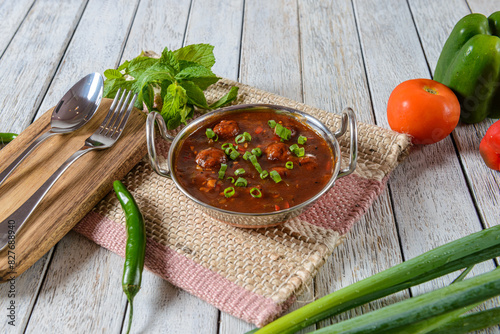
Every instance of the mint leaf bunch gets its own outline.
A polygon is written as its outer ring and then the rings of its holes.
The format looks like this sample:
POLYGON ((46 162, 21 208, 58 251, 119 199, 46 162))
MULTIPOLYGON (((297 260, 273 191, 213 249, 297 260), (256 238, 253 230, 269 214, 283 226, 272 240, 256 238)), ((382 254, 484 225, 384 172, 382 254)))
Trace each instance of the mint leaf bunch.
POLYGON ((104 72, 105 78, 103 95, 108 98, 114 98, 119 88, 130 90, 138 94, 135 106, 142 111, 144 104, 149 111, 159 111, 164 119, 168 129, 176 129, 181 123, 186 124, 186 120, 192 117, 194 106, 204 109, 216 109, 228 104, 237 98, 238 87, 232 87, 226 95, 209 106, 203 91, 220 79, 210 70, 215 63, 212 44, 192 44, 174 51, 164 48, 160 58, 153 58, 148 56, 143 52, 137 57, 120 65, 117 69, 109 69, 104 72))

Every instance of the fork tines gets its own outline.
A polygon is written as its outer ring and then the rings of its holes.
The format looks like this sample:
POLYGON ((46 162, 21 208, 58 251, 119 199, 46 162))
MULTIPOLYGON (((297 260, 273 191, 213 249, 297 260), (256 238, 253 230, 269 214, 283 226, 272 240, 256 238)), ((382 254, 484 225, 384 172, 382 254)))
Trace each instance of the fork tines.
POLYGON ((119 137, 128 119, 137 97, 137 93, 133 95, 131 101, 130 98, 132 92, 124 89, 121 94, 121 89, 118 89, 116 95, 104 120, 101 125, 99 134, 116 139, 119 137))

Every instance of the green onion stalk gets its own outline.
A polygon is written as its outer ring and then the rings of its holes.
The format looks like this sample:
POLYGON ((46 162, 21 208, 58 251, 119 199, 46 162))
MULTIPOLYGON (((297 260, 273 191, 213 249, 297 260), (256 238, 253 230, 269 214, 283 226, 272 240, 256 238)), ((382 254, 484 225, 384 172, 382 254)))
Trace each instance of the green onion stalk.
MULTIPOLYGON (((471 267, 475 264, 491 259, 500 255, 500 224, 469 235, 436 248, 414 258, 332 293, 278 319, 262 328, 251 331, 247 333, 274 333, 294 333, 315 323, 327 318, 372 301, 462 269, 471 267)), ((429 293, 447 297, 444 303, 451 303, 456 306, 461 298, 472 298, 463 304, 464 307, 479 301, 493 297, 500 294, 500 269, 492 272, 452 284, 444 290, 440 289, 429 293), (457 300, 454 296, 460 296, 457 300)), ((408 300, 417 300, 408 305, 418 307, 422 306, 419 301, 424 297, 415 297, 408 300)), ((444 313, 452 312, 452 308, 440 304, 444 313)), ((436 301, 431 297, 426 297, 430 303, 436 301)), ((375 311, 368 314, 376 313, 381 314, 386 311, 375 311)), ((365 319, 360 316, 352 319, 359 319, 365 319)), ((387 306, 380 310, 388 310, 387 306)))

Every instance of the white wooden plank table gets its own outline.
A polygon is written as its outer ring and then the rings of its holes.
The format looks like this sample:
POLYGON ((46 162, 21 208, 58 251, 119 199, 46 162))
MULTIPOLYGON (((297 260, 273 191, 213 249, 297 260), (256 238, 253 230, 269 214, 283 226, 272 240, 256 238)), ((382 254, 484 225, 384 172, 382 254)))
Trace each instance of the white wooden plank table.
MULTIPOLYGON (((488 15, 500 8, 498 1, 462 0, 439 1, 425 0, 366 1, 264 0, 21 0, 0 2, 0 132, 20 132, 55 103, 71 84, 87 73, 112 68, 148 49, 161 52, 165 46, 173 50, 184 45, 203 42, 214 45, 217 62, 214 68, 216 74, 337 113, 346 106, 353 107, 360 121, 387 127, 386 104, 392 89, 401 82, 413 78, 431 78, 442 46, 455 23, 467 13, 476 12, 488 15)), ((350 233, 345 243, 336 249, 307 291, 291 308, 297 308, 312 300, 420 254, 429 249, 500 222, 500 173, 487 169, 478 153, 479 142, 492 120, 472 126, 459 125, 450 137, 437 144, 415 148, 411 155, 391 176, 388 187, 350 233)), ((7 284, 0 285, 0 333, 119 333, 125 331, 127 302, 121 290, 122 259, 72 231, 31 268, 16 279, 16 326, 7 325, 6 309, 10 302, 7 284)), ((136 298, 133 333, 242 333, 254 327, 223 312, 145 271, 142 290, 136 298)), ((340 318, 362 313, 392 302, 448 284, 453 277, 446 277, 359 308, 340 318)), ((492 260, 475 268, 473 274, 491 270, 496 264, 492 260)), ((500 333, 500 328, 492 328, 483 333, 500 333)))

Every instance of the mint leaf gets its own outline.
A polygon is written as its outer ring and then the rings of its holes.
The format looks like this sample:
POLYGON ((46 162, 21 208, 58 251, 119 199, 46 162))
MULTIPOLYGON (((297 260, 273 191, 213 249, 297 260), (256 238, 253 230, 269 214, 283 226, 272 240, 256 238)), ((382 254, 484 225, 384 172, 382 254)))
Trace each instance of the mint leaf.
POLYGON ((181 121, 182 121, 181 112, 187 102, 187 97, 185 89, 174 82, 167 87, 162 109, 161 114, 165 121, 168 129, 173 129, 179 126, 181 121))
POLYGON ((202 90, 195 84, 191 81, 184 81, 180 82, 180 84, 186 91, 188 99, 188 103, 192 104, 204 109, 209 109, 209 107, 205 96, 202 90))
POLYGON ((156 64, 148 68, 141 74, 132 87, 133 91, 138 94, 137 105, 141 106, 140 109, 142 109, 142 102, 148 103, 145 99, 144 93, 149 91, 145 87, 150 85, 154 86, 159 85, 163 82, 169 84, 173 82, 173 78, 175 71, 172 67, 167 64, 161 63, 156 63, 156 64))
POLYGON ((124 80, 126 79, 122 77, 120 78, 108 79, 104 81, 103 94, 104 97, 109 98, 114 98, 119 88, 130 90, 132 86, 135 81, 130 81, 124 80))
POLYGON ((132 59, 129 64, 127 68, 125 70, 125 74, 127 74, 135 78, 136 79, 138 79, 144 71, 151 67, 159 62, 159 59, 152 58, 146 57, 137 57, 133 59, 132 59))
POLYGON ((180 67, 179 62, 174 53, 166 48, 165 48, 161 55, 160 62, 162 65, 171 67, 174 74, 180 71, 180 67))
POLYGON ((123 78, 123 74, 118 70, 114 69, 109 69, 105 71, 104 72, 104 76, 108 79, 110 79, 123 78))
POLYGON ((183 108, 179 111, 180 119, 181 123, 186 124, 187 124, 186 120, 192 117, 193 107, 187 104, 185 104, 183 108))
POLYGON ((230 91, 220 99, 214 103, 210 105, 210 109, 216 109, 231 103, 232 102, 237 98, 237 95, 239 88, 235 86, 231 87, 230 91))
MULTIPOLYGON (((148 111, 152 111, 153 110, 154 98, 154 90, 152 86, 150 85, 145 85, 142 90, 142 92, 141 96, 144 103, 148 109, 148 111)), ((142 105, 141 108, 139 109, 142 109, 142 105)))
POLYGON ((120 71, 127 69, 130 63, 127 59, 124 63, 119 66, 117 70, 120 71))
POLYGON ((215 57, 213 53, 214 46, 207 44, 195 44, 191 45, 188 45, 173 52, 178 60, 183 60, 195 62, 209 69, 215 64, 215 57))
POLYGON ((176 80, 181 81, 191 81, 195 83, 201 90, 205 90, 212 84, 216 83, 220 78, 215 75, 211 70, 201 65, 196 64, 185 68, 180 71, 175 77, 176 80))

